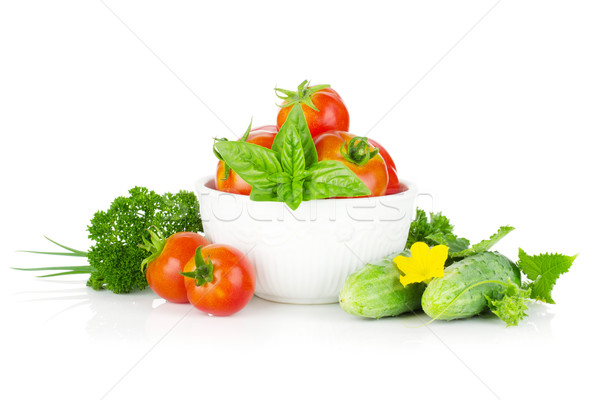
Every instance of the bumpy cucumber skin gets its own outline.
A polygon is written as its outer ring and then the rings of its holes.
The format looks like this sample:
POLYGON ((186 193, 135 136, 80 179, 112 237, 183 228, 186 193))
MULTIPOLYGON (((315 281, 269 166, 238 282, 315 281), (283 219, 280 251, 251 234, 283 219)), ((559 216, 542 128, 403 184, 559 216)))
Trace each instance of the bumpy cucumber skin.
POLYGON ((394 316, 413 310, 419 310, 421 306, 421 297, 426 285, 422 283, 411 284, 404 287, 400 282, 400 272, 391 259, 384 259, 376 263, 368 264, 349 276, 346 280, 340 292, 339 297, 340 304, 343 310, 354 315, 370 318, 378 318, 394 316))
POLYGON ((444 276, 440 278, 434 278, 428 285, 422 296, 421 304, 425 313, 432 318, 443 320, 450 320, 471 317, 480 313, 488 308, 486 296, 496 300, 501 297, 500 293, 504 288, 498 284, 488 283, 473 288, 464 293, 449 306, 449 305, 463 290, 472 285, 487 280, 496 280, 508 283, 509 279, 519 286, 521 282, 519 269, 507 257, 495 252, 483 252, 454 263, 445 269, 444 276))

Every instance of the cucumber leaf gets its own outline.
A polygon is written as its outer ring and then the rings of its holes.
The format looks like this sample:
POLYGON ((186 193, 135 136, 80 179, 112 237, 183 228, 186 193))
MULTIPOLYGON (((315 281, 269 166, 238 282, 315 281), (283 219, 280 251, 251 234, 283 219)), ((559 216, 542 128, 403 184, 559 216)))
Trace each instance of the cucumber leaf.
POLYGON ((470 256, 490 250, 494 245, 509 233, 516 228, 509 226, 501 226, 496 233, 492 235, 489 239, 483 240, 469 248, 458 252, 451 253, 449 257, 456 258, 462 258, 470 256))
POLYGON ((460 238, 453 234, 446 234, 438 232, 427 236, 426 239, 432 241, 436 244, 446 245, 449 249, 449 254, 458 253, 468 249, 470 245, 470 241, 465 238, 460 238))
POLYGON ((552 304, 556 303, 551 297, 551 292, 559 276, 564 273, 568 272, 577 255, 569 256, 554 253, 549 255, 548 253, 532 256, 528 255, 524 250, 519 249, 519 259, 517 263, 518 268, 532 281, 528 286, 531 290, 531 298, 537 300, 552 304))

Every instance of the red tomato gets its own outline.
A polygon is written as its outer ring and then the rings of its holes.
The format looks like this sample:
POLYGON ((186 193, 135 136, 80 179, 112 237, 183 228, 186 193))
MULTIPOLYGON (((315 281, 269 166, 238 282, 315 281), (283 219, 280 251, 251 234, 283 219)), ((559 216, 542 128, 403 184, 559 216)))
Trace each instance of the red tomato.
POLYGON ((184 279, 180 274, 183 268, 190 258, 194 256, 197 247, 211 244, 206 238, 199 234, 191 232, 179 232, 161 241, 157 234, 153 234, 152 241, 154 244, 149 243, 150 249, 153 253, 150 257, 147 265, 146 274, 146 278, 149 285, 156 294, 168 301, 176 303, 188 303, 186 288, 184 284, 184 279))
MULTIPOLYGON (((249 195, 251 191, 251 186, 232 170, 229 171, 229 175, 227 179, 225 179, 225 165, 222 161, 218 161, 215 183, 217 190, 236 194, 249 195)), ((277 127, 273 125, 269 125, 253 129, 246 140, 246 142, 256 144, 271 149, 275 137, 278 131, 277 127)))
POLYGON ((280 110, 277 116, 277 127, 281 128, 291 110, 293 104, 300 102, 312 136, 331 130, 347 131, 349 128, 349 113, 343 101, 337 92, 326 85, 307 86, 309 81, 304 81, 298 88, 297 94, 291 91, 275 89, 286 96, 280 96, 284 101, 280 110))
POLYGON ((369 145, 367 139, 362 137, 358 137, 347 132, 337 131, 331 131, 319 135, 314 138, 315 145, 317 150, 318 160, 337 160, 342 162, 356 174, 365 184, 371 191, 371 196, 380 196, 386 193, 388 182, 388 176, 386 164, 382 156, 378 154, 371 156, 372 152, 376 149, 369 145))
POLYGON ((380 154, 384 160, 386 164, 388 175, 388 184, 385 195, 399 193, 408 190, 407 186, 399 181, 395 164, 389 153, 388 153, 386 149, 373 139, 368 139, 369 144, 378 149, 380 154))
POLYGON ((200 310, 215 316, 225 316, 233 314, 245 307, 253 296, 256 284, 256 280, 254 267, 242 252, 228 245, 214 244, 197 249, 195 256, 190 259, 183 269, 186 290, 188 299, 192 305, 200 310))

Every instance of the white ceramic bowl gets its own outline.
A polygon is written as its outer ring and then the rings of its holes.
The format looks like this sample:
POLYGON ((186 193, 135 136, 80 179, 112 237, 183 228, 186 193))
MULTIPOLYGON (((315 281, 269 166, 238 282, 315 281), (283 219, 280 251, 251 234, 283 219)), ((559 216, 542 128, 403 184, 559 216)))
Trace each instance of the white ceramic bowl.
POLYGON ((366 263, 402 250, 406 242, 414 207, 416 188, 411 183, 405 182, 409 189, 403 193, 377 197, 312 200, 301 203, 298 209, 293 211, 283 202, 252 202, 248 196, 226 193, 215 190, 214 176, 207 176, 197 182, 196 187, 199 198, 201 216, 206 237, 212 242, 232 245, 245 253, 256 269, 257 283, 255 294, 260 297, 272 301, 301 304, 314 304, 333 303, 338 301, 338 293, 348 275, 366 263))

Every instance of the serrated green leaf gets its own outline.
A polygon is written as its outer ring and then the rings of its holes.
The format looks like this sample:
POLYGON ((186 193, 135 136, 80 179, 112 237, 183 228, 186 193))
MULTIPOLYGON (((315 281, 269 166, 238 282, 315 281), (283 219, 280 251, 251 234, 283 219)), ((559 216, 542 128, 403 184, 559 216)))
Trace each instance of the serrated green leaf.
POLYGON ((501 226, 496 233, 492 235, 489 239, 483 240, 480 242, 465 250, 458 252, 449 254, 451 258, 462 258, 470 256, 490 250, 495 244, 503 238, 509 233, 516 228, 509 226, 501 226))
POLYGON ((465 238, 460 238, 453 234, 446 234, 439 232, 426 236, 426 239, 435 243, 437 246, 438 244, 445 245, 449 248, 449 254, 456 253, 463 251, 469 248, 470 244, 469 240, 465 238))
POLYGON ((568 272, 577 255, 572 256, 568 256, 560 254, 550 254, 546 253, 533 256, 528 255, 525 251, 519 248, 519 260, 516 264, 522 272, 532 281, 529 285, 531 289, 531 298, 553 304, 555 303, 551 296, 551 292, 559 276, 564 273, 568 272))

